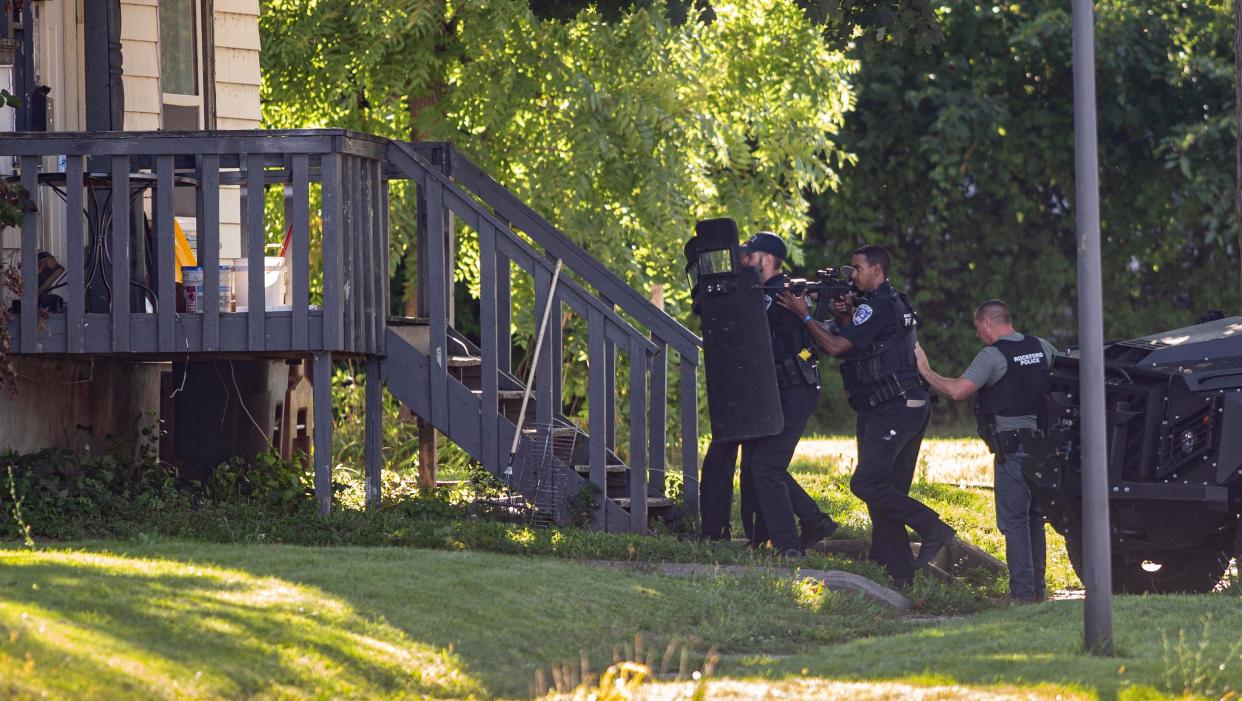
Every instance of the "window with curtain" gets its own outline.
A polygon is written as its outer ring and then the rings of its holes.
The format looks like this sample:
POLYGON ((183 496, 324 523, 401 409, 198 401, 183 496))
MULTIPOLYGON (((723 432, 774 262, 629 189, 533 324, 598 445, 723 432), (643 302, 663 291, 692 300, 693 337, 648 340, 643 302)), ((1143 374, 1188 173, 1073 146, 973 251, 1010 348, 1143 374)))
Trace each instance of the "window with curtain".
POLYGON ((167 94, 198 95, 199 91, 196 31, 196 0, 160 0, 159 7, 161 76, 163 92, 167 94))

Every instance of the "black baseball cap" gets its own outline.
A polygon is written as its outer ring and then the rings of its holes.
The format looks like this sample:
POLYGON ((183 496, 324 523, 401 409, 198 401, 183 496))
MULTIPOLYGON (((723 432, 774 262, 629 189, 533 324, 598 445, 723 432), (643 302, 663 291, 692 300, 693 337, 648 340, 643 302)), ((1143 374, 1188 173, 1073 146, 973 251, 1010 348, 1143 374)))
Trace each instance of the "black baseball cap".
POLYGON ((780 236, 770 232, 757 232, 741 245, 742 252, 765 252, 783 260, 787 257, 787 248, 780 236))

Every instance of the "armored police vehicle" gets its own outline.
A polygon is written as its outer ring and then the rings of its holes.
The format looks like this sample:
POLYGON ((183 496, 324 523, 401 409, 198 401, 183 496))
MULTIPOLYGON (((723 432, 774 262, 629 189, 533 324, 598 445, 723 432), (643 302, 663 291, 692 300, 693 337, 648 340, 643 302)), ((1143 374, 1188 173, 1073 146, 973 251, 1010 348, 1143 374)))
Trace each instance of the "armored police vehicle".
MULTIPOLYGON (((1242 317, 1230 317, 1131 340, 1111 343, 1105 347, 1107 434, 1107 467, 1110 499, 1114 590, 1124 593, 1206 591, 1216 586, 1237 550, 1242 499, 1242 317)), ((1075 350, 1058 356, 1051 376, 1046 444, 1024 469, 1035 499, 1056 530, 1065 536, 1071 561, 1081 577, 1081 469, 1079 449, 1078 380, 1079 356, 1075 350)))

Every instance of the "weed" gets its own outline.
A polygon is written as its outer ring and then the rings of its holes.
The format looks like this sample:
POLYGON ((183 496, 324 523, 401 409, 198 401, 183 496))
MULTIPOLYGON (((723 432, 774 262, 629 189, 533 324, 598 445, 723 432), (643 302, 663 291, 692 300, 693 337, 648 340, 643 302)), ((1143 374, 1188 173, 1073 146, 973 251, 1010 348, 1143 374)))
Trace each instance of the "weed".
POLYGON ((643 697, 641 687, 646 683, 657 680, 685 681, 694 680, 695 686, 690 698, 699 701, 706 698, 708 679, 714 672, 719 660, 715 647, 708 652, 700 669, 691 669, 690 660, 694 654, 691 648, 674 638, 662 650, 657 646, 644 646, 643 635, 636 634, 633 642, 614 648, 612 664, 598 677, 592 673, 588 657, 584 650, 576 663, 553 664, 549 669, 552 682, 550 687, 542 667, 536 670, 532 696, 543 696, 551 691, 550 698, 577 701, 632 701, 643 697), (674 657, 679 665, 673 670, 674 657))
POLYGON ((7 469, 9 489, 12 500, 13 518, 21 533, 25 546, 32 549, 36 546, 31 534, 31 528, 24 518, 21 511, 22 499, 18 496, 13 474, 13 468, 10 464, 7 469))
POLYGON ((1242 636, 1237 639, 1223 658, 1219 660, 1208 657, 1211 641, 1212 614, 1208 613, 1204 619, 1202 634, 1197 641, 1190 641, 1184 628, 1178 630, 1175 640, 1171 640, 1166 630, 1161 630, 1162 654, 1164 672, 1163 685, 1166 692, 1183 696, 1201 696, 1224 699, 1237 697, 1239 691, 1225 674, 1229 666, 1242 658, 1242 636))

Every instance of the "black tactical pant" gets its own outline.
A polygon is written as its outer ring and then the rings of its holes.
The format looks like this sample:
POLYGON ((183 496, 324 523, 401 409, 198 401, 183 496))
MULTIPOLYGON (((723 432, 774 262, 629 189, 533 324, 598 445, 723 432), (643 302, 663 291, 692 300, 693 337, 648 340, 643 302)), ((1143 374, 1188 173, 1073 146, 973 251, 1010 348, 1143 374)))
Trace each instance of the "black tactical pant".
POLYGON ((883 565, 894 579, 910 579, 913 575, 913 558, 906 527, 910 526, 925 538, 937 532, 942 523, 936 512, 908 495, 915 469, 922 440, 930 418, 930 404, 925 398, 918 407, 909 406, 906 397, 898 397, 870 410, 859 412, 857 423, 858 464, 851 481, 851 491, 867 505, 872 523, 871 559, 883 565))
MULTIPOLYGON (((779 476, 782 481, 789 529, 793 531, 793 515, 805 522, 816 523, 822 514, 817 504, 788 473, 788 465, 806 424, 818 403, 819 391, 814 386, 803 385, 782 390, 781 400, 785 429, 778 435, 746 441, 712 441, 704 457, 699 485, 702 532, 706 537, 726 539, 730 537, 733 493, 733 478, 736 470, 738 450, 742 448, 742 470, 741 479, 743 531, 751 542, 765 542, 770 536, 764 517, 767 513, 761 505, 766 501, 760 498, 761 489, 772 491, 770 479, 756 480, 756 465, 760 472, 777 474, 770 466, 779 465, 779 476)), ((779 497, 767 500, 768 508, 781 510, 779 497)), ((795 529, 792 545, 776 545, 776 547, 799 547, 795 529)))
POLYGON ((760 543, 764 525, 775 550, 801 550, 794 513, 805 522, 818 520, 820 512, 815 502, 789 474, 788 467, 805 427, 819 400, 819 387, 804 384, 781 389, 781 400, 784 428, 780 434, 747 441, 743 448, 743 480, 748 473, 752 482, 759 518, 750 537, 760 543))
MULTIPOLYGON (((709 538, 727 540, 731 537, 731 523, 733 492, 733 480, 737 467, 738 448, 742 448, 743 457, 740 482, 741 500, 740 508, 743 532, 748 541, 761 544, 769 539, 768 531, 760 513, 752 473, 748 463, 753 451, 750 445, 735 441, 711 441, 704 458, 699 487, 702 534, 709 538)), ((823 515, 814 499, 786 472, 790 500, 795 516, 804 523, 816 523, 823 515)))

